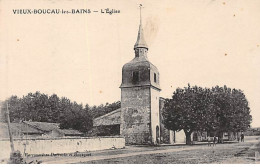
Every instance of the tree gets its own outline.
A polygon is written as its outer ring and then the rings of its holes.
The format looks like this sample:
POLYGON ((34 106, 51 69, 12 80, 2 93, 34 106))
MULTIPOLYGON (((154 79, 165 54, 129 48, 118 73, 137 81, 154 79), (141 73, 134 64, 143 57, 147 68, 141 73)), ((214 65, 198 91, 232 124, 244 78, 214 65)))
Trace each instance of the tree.
POLYGON ((172 99, 166 99, 165 105, 165 109, 162 114, 163 118, 163 124, 164 122, 166 128, 172 130, 177 131, 184 130, 186 137, 186 144, 191 144, 191 136, 192 132, 199 130, 204 130, 207 121, 209 116, 206 112, 206 105, 208 104, 209 98, 207 95, 208 91, 207 93, 203 88, 195 86, 191 88, 189 84, 188 86, 183 89, 178 88, 173 94, 172 99))
POLYGON ((250 114, 250 109, 248 105, 248 102, 243 92, 240 90, 228 88, 226 86, 222 87, 217 86, 212 88, 214 103, 215 115, 216 115, 215 119, 217 123, 218 124, 215 124, 217 135, 218 133, 219 138, 222 138, 223 134, 223 132, 237 132, 244 131, 251 126, 250 125, 250 124, 252 120, 252 116, 250 114))
POLYGON ((92 117, 90 114, 89 108, 83 108, 82 104, 77 104, 75 101, 74 103, 70 103, 69 110, 67 110, 63 117, 62 115, 62 120, 60 121, 60 125, 61 129, 66 129, 70 128, 78 130, 85 133, 89 131, 92 128, 93 124, 92 117))
POLYGON ((21 108, 21 104, 19 98, 16 96, 12 96, 6 101, 2 102, 1 107, 1 114, 3 117, 3 121, 6 122, 7 122, 6 116, 7 106, 8 104, 10 119, 11 123, 12 122, 16 120, 17 118, 21 117, 21 116, 23 112, 21 108))
POLYGON ((98 106, 95 106, 91 107, 91 116, 92 114, 93 118, 97 118, 98 117, 106 114, 120 108, 121 107, 121 103, 122 102, 118 101, 116 102, 110 103, 112 104, 107 103, 104 105, 102 104, 98 106))
MULTIPOLYGON (((6 104, 9 103, 10 118, 11 122, 27 121, 32 120, 30 121, 45 122, 53 122, 60 123, 60 127, 64 129, 72 128, 78 130, 82 132, 86 132, 92 128, 93 124, 93 118, 106 114, 120 108, 120 101, 115 102, 111 104, 107 103, 104 105, 102 104, 97 107, 95 106, 91 107, 86 104, 84 108, 82 104, 79 104, 75 102, 71 102, 68 98, 64 97, 59 97, 55 94, 50 96, 43 94, 39 92, 29 93, 21 98, 19 98, 16 96, 12 96, 6 100, 1 104, 1 114, 3 118, 6 111, 6 104)), ((3 119, 4 121, 7 119, 3 119)))
POLYGON ((173 94, 172 99, 167 99, 165 103, 165 108, 162 114, 163 118, 163 122, 166 128, 172 130, 177 131, 184 130, 186 137, 186 144, 191 144, 191 136, 192 132, 197 131, 204 131, 213 132, 221 138, 223 136, 223 132, 236 131, 246 130, 250 125, 252 118, 250 114, 250 108, 248 107, 248 103, 245 96, 241 90, 232 89, 225 87, 227 86, 222 87, 216 86, 211 89, 207 88, 203 88, 195 86, 191 87, 189 85, 183 89, 178 88, 173 94))

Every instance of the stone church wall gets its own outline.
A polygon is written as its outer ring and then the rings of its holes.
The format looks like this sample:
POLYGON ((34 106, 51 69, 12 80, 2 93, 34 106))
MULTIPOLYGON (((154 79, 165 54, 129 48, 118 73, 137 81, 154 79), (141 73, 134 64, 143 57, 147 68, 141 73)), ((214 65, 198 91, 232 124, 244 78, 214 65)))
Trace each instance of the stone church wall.
POLYGON ((122 88, 121 95, 121 117, 120 134, 124 136, 125 136, 126 143, 133 144, 144 144, 149 143, 150 137, 150 103, 150 92, 149 87, 133 87, 131 88, 122 88))

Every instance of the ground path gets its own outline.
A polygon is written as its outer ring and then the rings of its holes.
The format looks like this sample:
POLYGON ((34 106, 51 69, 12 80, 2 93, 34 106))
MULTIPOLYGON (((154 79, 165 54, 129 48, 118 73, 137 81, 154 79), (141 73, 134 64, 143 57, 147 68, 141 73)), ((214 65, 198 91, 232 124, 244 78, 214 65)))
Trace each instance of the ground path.
MULTIPOLYGON (((151 150, 141 151, 126 153, 121 154, 107 155, 96 156, 82 157, 73 157, 64 159, 64 160, 62 159, 58 161, 57 160, 51 161, 47 161, 46 163, 54 164, 67 163, 78 163, 92 161, 102 160, 106 159, 121 158, 132 156, 144 155, 149 154, 167 153, 171 152, 182 151, 188 150, 197 149, 196 147, 187 147, 183 148, 182 146, 182 148, 178 148, 166 149, 160 150, 162 149, 156 150, 151 150)), ((128 150, 131 150, 131 148, 128 148, 128 150)))
POLYGON ((210 147, 202 143, 190 146, 183 145, 165 146, 156 147, 140 146, 128 146, 124 149, 120 149, 97 151, 91 152, 91 156, 83 157, 37 157, 37 159, 43 161, 43 163, 52 164, 77 163, 106 163, 143 163, 255 163, 254 159, 255 151, 259 149, 259 137, 247 137, 244 143, 233 143, 219 144, 215 147, 210 147))

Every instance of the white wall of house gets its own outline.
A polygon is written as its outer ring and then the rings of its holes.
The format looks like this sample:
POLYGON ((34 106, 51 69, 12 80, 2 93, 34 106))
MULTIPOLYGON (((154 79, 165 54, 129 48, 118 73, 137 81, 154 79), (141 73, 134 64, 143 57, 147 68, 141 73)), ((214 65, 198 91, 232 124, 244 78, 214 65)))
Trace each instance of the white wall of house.
POLYGON ((174 131, 173 130, 169 130, 169 144, 174 144, 174 131))
POLYGON ((185 134, 183 130, 182 130, 178 132, 175 132, 175 143, 186 143, 186 138, 185 134))

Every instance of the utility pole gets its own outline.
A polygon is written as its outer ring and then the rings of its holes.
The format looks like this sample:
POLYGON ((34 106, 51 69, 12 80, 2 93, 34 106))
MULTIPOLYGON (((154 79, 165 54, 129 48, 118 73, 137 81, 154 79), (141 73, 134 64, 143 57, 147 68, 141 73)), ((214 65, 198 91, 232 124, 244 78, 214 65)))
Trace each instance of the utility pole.
POLYGON ((6 112, 7 116, 8 129, 9 133, 10 141, 11 152, 13 153, 14 152, 14 148, 13 139, 10 126, 10 119, 9 115, 8 102, 7 103, 7 114, 6 112))

